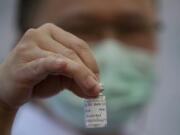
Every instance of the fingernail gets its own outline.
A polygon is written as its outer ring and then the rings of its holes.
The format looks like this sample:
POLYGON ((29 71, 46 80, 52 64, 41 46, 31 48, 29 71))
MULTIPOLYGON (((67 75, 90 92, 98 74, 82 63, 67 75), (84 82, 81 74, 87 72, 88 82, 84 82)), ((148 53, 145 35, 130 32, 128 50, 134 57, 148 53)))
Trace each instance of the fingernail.
POLYGON ((101 83, 99 83, 99 84, 102 90, 103 88, 104 90, 104 85, 101 83))
POLYGON ((94 88, 94 92, 97 94, 100 94, 98 93, 102 92, 103 88, 104 89, 102 84, 101 83, 97 83, 99 84, 95 86, 97 87, 94 88))
POLYGON ((56 64, 54 65, 58 67, 58 68, 66 66, 66 62, 64 60, 60 59, 56 59, 56 64))
POLYGON ((86 88, 89 89, 90 89, 96 86, 97 84, 98 86, 98 82, 91 76, 88 76, 86 80, 86 88))
POLYGON ((86 88, 88 91, 88 93, 86 94, 90 95, 94 95, 94 91, 97 92, 99 92, 101 88, 101 87, 97 81, 91 76, 88 76, 85 82, 86 88))

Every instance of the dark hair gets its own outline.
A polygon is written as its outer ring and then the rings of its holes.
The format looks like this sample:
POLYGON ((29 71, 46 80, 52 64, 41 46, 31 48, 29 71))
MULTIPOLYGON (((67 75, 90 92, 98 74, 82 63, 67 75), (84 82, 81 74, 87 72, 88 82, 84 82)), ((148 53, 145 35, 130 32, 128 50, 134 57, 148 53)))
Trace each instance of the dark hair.
MULTIPOLYGON (((30 13, 34 11, 34 10, 31 9, 36 9, 37 5, 39 5, 39 4, 41 0, 18 0, 18 4, 17 19, 17 24, 18 30, 22 33, 23 33, 28 29, 30 28, 32 24, 31 23, 29 18, 33 17, 29 15, 31 14, 30 13)), ((32 13, 31 15, 33 15, 32 13)))
MULTIPOLYGON (((35 15, 30 12, 32 12, 36 13, 37 9, 37 7, 42 0, 18 0, 18 5, 17 20, 17 24, 18 30, 19 30, 21 34, 25 32, 28 29, 32 27, 32 23, 34 23, 30 21, 33 19, 33 15, 35 15)), ((157 5, 157 0, 156 1, 154 0, 152 1, 154 5, 157 5)))

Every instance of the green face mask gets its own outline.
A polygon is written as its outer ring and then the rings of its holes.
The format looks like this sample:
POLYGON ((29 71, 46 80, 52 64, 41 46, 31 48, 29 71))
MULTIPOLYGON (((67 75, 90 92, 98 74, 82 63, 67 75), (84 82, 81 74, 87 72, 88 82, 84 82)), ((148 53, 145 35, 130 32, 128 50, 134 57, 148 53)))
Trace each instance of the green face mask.
MULTIPOLYGON (((104 95, 106 96, 107 104, 107 111, 108 125, 106 129, 98 129, 101 130, 113 130, 117 129, 124 124, 128 119, 137 114, 140 109, 144 106, 148 99, 151 94, 154 82, 154 73, 152 72, 153 66, 153 56, 147 53, 142 50, 131 49, 126 47, 121 43, 117 41, 113 40, 106 40, 94 46, 92 49, 98 63, 101 73, 101 81, 104 85, 105 90, 104 95)), ((76 96, 68 91, 64 91, 60 94, 47 100, 50 107, 54 112, 56 114, 62 118, 78 127, 84 128, 84 109, 83 111, 84 105, 84 100, 76 96)))

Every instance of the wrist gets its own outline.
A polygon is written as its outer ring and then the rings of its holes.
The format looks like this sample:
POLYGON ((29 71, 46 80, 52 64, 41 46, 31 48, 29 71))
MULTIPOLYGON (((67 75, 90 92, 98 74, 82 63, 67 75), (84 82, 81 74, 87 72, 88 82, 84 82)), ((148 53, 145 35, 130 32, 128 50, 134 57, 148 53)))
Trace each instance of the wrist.
POLYGON ((11 134, 11 130, 13 123, 17 110, 18 109, 14 109, 10 107, 1 101, 0 102, 0 130, 1 128, 0 133, 2 135, 9 135, 11 134))
POLYGON ((7 96, 6 91, 8 91, 6 86, 7 86, 6 80, 7 80, 6 76, 2 73, 7 72, 2 69, 5 69, 3 65, 3 63, 1 63, 0 66, 0 83, 1 81, 0 86, 0 112, 4 112, 8 113, 13 112, 17 110, 15 107, 14 109, 12 105, 11 107, 7 102, 6 100, 8 99, 6 96, 6 94, 7 96))
POLYGON ((0 99, 0 113, 4 113, 3 112, 7 114, 9 114, 16 113, 18 109, 19 108, 13 108, 8 105, 5 103, 0 99))

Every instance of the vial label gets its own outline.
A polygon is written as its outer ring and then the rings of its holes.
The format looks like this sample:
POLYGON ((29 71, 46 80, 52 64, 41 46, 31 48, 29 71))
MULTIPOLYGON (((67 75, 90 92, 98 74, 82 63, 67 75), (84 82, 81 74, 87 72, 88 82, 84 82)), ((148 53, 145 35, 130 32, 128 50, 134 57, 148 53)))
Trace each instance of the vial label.
POLYGON ((105 96, 104 96, 101 94, 98 98, 94 99, 85 99, 85 109, 84 107, 85 115, 85 120, 86 128, 101 128, 106 126, 107 124, 107 120, 106 103, 105 96))

